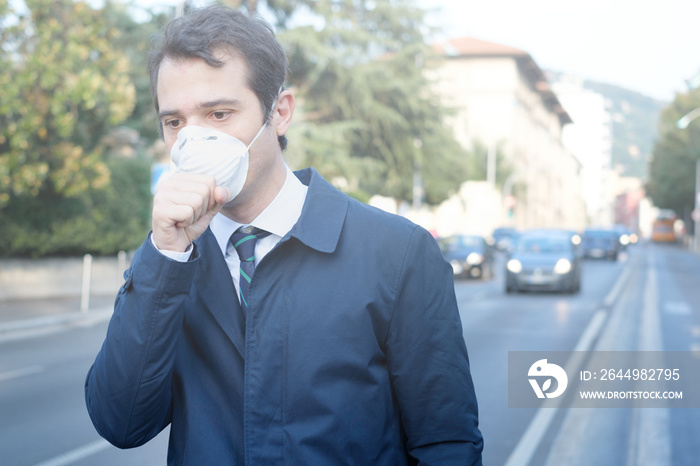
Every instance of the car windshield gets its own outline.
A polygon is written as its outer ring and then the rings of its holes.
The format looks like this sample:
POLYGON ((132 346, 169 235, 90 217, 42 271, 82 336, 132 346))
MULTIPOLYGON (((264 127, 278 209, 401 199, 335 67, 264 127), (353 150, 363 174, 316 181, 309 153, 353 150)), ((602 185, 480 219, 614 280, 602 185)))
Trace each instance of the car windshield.
POLYGON ((512 236, 515 234, 515 230, 511 228, 498 228, 494 230, 493 235, 494 236, 512 236))
POLYGON ((552 253, 567 252, 572 248, 570 242, 567 238, 561 237, 524 237, 519 240, 516 248, 516 252, 523 253, 552 253))
POLYGON ((482 243, 482 239, 480 237, 470 236, 457 236, 453 237, 447 238, 441 242, 441 246, 444 252, 451 252, 459 250, 468 249, 476 249, 480 247, 482 243))
POLYGON ((591 238, 609 238, 616 235, 615 234, 615 233, 611 231, 607 230, 588 230, 584 233, 584 237, 591 238))

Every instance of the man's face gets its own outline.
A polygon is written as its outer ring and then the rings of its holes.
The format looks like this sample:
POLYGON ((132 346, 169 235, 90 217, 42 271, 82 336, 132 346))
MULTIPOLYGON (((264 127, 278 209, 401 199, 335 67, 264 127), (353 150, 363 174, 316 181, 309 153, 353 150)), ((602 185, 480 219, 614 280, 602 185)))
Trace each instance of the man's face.
MULTIPOLYGON (((211 67, 199 58, 180 60, 165 59, 160 66, 156 90, 160 107, 159 116, 163 129, 164 141, 169 153, 175 143, 180 130, 189 125, 211 128, 228 134, 239 139, 248 147, 263 124, 263 112, 259 100, 248 84, 248 67, 243 60, 235 56, 223 56, 224 66, 217 68, 211 67)), ((282 154, 277 138, 277 131, 286 131, 286 125, 279 126, 278 111, 273 111, 272 124, 265 126, 257 141, 250 149, 249 170, 243 190, 232 203, 245 203, 251 196, 255 197, 267 188, 270 181, 270 173, 281 166, 282 154)))
POLYGON ((157 85, 157 93, 160 110, 159 116, 163 129, 164 140, 169 152, 176 141, 179 130, 189 125, 211 128, 224 132, 241 140, 248 145, 262 125, 263 117, 260 103, 255 94, 248 85, 248 69, 244 61, 235 56, 226 56, 223 67, 215 68, 196 58, 180 60, 164 59, 160 66, 157 85))

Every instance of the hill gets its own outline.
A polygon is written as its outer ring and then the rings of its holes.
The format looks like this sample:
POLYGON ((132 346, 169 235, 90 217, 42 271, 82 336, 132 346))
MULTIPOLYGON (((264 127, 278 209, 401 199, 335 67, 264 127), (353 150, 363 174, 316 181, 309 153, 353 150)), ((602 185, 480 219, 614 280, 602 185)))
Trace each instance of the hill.
POLYGON ((583 86, 605 97, 609 104, 609 110, 612 116, 612 166, 620 171, 621 176, 637 177, 646 180, 647 176, 647 166, 658 132, 658 124, 660 113, 667 103, 621 87, 609 84, 585 80, 583 86))

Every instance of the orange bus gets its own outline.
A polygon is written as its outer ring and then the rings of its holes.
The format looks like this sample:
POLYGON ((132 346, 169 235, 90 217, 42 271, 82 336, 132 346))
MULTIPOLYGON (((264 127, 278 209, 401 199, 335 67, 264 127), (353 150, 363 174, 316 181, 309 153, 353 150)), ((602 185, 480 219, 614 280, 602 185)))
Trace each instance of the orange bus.
POLYGON ((654 220, 653 225, 651 238, 653 242, 664 242, 669 243, 677 241, 677 236, 675 230, 675 225, 677 217, 674 211, 669 209, 663 209, 659 211, 656 219, 654 220))

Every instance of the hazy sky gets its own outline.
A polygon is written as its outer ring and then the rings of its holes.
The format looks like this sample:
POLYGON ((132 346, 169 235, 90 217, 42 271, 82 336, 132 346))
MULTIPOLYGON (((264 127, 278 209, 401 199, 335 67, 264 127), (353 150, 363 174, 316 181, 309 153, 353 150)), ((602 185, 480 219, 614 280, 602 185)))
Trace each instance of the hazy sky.
MULTIPOLYGON (((470 36, 515 47, 529 53, 541 68, 572 73, 583 77, 621 86, 666 101, 672 100, 676 91, 687 91, 686 81, 700 73, 700 0, 419 0, 429 9, 437 9, 429 17, 432 24, 443 29, 440 39, 470 36)), ((139 5, 165 4, 174 5, 180 0, 137 0, 139 5)), ((199 0, 200 5, 209 1, 199 0)))
POLYGON ((443 10, 441 14, 433 16, 432 23, 444 25, 443 38, 470 36, 515 47, 529 53, 541 68, 573 73, 583 77, 622 86, 662 100, 671 101, 676 93, 687 91, 686 80, 690 80, 700 72, 700 0, 477 0, 426 0, 426 4, 443 10))

